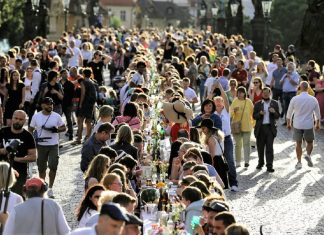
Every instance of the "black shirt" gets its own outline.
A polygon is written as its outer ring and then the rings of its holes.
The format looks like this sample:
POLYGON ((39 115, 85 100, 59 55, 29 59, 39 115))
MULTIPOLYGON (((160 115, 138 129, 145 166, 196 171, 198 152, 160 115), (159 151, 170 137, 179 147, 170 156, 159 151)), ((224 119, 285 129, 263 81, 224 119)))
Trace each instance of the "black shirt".
POLYGON ((101 85, 103 81, 103 77, 102 75, 103 67, 106 65, 102 62, 104 61, 98 61, 100 62, 96 63, 92 61, 88 63, 88 66, 91 67, 93 72, 94 78, 97 82, 100 86, 101 85))
MULTIPOLYGON (((0 148, 4 148, 4 147, 3 143, 7 144, 8 143, 13 139, 18 139, 23 143, 17 148, 18 152, 16 156, 17 157, 22 158, 26 156, 28 154, 28 150, 37 148, 36 147, 34 137, 27 130, 23 129, 23 132, 16 134, 12 133, 11 131, 11 127, 5 127, 0 130, 0 148)), ((13 168, 22 176, 27 176, 27 163, 21 163, 13 161, 13 168)), ((0 155, 0 160, 4 160, 8 158, 4 155, 0 155)))
POLYGON ((62 87, 60 83, 54 83, 56 84, 52 86, 50 83, 47 83, 48 92, 44 94, 43 98, 44 97, 51 97, 53 100, 55 105, 61 104, 62 102, 63 101, 59 99, 57 94, 52 94, 51 91, 53 89, 57 91, 59 91, 63 93, 64 95, 62 87))
POLYGON ((66 80, 63 85, 62 79, 60 82, 63 88, 64 95, 62 103, 62 105, 67 107, 72 106, 72 99, 74 98, 75 94, 75 89, 74 85, 71 81, 67 80, 66 80))

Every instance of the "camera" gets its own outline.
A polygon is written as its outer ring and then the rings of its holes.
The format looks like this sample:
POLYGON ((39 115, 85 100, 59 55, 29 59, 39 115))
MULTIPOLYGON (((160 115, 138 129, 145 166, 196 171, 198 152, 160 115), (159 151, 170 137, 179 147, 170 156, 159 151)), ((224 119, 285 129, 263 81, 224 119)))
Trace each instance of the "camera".
POLYGON ((53 133, 58 133, 58 128, 54 126, 49 128, 50 127, 45 127, 43 124, 42 129, 49 131, 53 133))
POLYGON ((17 148, 22 144, 22 141, 18 139, 11 139, 7 146, 5 147, 6 151, 10 153, 14 153, 17 152, 17 148))

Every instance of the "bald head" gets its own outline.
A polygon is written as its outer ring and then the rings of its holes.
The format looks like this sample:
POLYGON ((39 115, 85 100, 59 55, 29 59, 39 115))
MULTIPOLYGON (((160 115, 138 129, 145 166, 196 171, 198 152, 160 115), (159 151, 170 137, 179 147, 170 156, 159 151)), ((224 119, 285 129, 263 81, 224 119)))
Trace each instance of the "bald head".
POLYGON ((301 91, 307 91, 309 86, 309 83, 307 81, 303 81, 300 83, 300 87, 301 91))
POLYGON ((16 133, 18 133, 22 131, 23 129, 24 123, 25 125, 27 115, 26 114, 23 110, 16 110, 13 114, 12 119, 11 130, 16 133))

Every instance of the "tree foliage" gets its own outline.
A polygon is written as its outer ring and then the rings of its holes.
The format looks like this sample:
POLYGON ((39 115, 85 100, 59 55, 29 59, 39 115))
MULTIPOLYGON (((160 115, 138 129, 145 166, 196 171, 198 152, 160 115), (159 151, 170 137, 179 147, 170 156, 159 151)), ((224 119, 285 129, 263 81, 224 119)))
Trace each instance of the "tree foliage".
POLYGON ((8 38, 11 45, 18 44, 20 43, 22 38, 23 32, 23 9, 25 1, 23 0, 3 0, 1 4, 0 29, 0 39, 8 38))
POLYGON ((271 27, 272 39, 271 37, 272 44, 278 43, 286 48, 290 44, 295 44, 300 36, 302 24, 306 8, 307 8, 307 0, 274 0, 273 2, 271 14, 271 27))

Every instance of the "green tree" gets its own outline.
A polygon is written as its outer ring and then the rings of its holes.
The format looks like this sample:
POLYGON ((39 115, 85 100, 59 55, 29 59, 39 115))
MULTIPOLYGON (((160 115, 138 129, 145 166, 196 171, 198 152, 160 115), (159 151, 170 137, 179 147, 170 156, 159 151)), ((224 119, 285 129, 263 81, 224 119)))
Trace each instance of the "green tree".
POLYGON ((0 39, 8 38, 9 39, 9 43, 12 45, 20 44, 22 39, 23 31, 23 9, 25 1, 23 0, 3 0, 1 4, 2 4, 0 11, 1 11, 0 20, 0 39))
POLYGON ((121 27, 122 23, 120 19, 118 17, 114 16, 113 15, 110 19, 110 27, 112 27, 116 29, 120 27, 121 27))
POLYGON ((271 28, 270 32, 272 33, 271 40, 271 45, 278 43, 285 47, 286 49, 289 44, 295 44, 297 41, 301 33, 301 29, 304 16, 307 5, 307 0, 274 0, 273 2, 271 14, 271 28))

